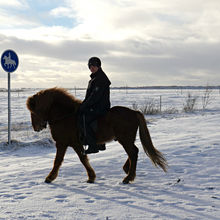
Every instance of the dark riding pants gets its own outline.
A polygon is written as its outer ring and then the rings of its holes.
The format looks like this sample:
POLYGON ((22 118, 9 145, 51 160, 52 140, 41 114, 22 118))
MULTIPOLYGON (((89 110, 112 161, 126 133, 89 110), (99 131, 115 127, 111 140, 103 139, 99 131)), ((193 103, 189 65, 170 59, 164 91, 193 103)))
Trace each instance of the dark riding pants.
POLYGON ((91 114, 86 114, 84 113, 79 115, 79 119, 80 135, 81 133, 80 138, 83 144, 83 145, 87 145, 96 146, 96 137, 95 132, 97 128, 97 123, 96 118, 97 120, 97 115, 91 114))

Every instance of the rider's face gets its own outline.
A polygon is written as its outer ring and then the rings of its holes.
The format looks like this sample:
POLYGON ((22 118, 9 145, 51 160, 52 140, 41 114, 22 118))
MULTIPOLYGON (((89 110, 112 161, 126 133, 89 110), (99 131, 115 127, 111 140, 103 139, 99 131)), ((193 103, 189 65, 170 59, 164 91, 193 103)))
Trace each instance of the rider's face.
POLYGON ((94 73, 98 71, 98 67, 96 66, 91 65, 89 68, 92 73, 94 73))

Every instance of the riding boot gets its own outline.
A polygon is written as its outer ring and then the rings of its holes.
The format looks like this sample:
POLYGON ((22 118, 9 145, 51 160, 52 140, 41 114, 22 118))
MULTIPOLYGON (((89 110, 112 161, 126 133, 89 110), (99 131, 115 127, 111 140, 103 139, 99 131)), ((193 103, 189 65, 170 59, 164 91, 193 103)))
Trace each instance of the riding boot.
POLYGON ((89 149, 85 150, 85 154, 87 154, 98 153, 99 151, 98 146, 97 145, 93 143, 94 144, 90 144, 89 143, 88 148, 89 149))
POLYGON ((99 144, 98 147, 99 150, 102 151, 106 150, 106 148, 105 144, 99 144))
POLYGON ((99 151, 99 149, 96 143, 96 140, 95 135, 93 131, 89 125, 87 125, 86 128, 86 137, 88 144, 88 148, 89 149, 85 150, 85 154, 98 153, 99 151))
POLYGON ((85 154, 88 154, 97 153, 100 151, 96 148, 98 147, 93 145, 88 145, 88 149, 86 151, 85 149, 85 154))

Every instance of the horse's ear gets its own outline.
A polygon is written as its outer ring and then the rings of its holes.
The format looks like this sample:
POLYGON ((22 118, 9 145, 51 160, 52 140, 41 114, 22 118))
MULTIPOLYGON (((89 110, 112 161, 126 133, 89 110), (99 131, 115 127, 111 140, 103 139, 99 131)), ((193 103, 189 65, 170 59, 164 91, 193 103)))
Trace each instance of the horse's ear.
POLYGON ((36 104, 35 100, 35 96, 36 95, 32 96, 27 99, 27 103, 25 104, 27 104, 27 108, 31 111, 34 111, 36 104))

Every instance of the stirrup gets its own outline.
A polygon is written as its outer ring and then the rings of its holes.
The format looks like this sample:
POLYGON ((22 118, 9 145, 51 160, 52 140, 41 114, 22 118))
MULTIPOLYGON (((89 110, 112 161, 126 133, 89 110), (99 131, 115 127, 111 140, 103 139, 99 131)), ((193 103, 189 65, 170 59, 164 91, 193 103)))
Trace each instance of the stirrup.
POLYGON ((93 147, 89 146, 87 150, 85 150, 85 154, 88 154, 97 153, 100 151, 98 149, 93 147))

